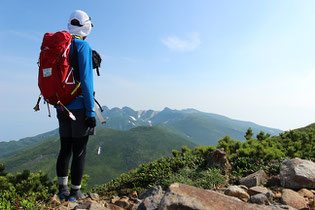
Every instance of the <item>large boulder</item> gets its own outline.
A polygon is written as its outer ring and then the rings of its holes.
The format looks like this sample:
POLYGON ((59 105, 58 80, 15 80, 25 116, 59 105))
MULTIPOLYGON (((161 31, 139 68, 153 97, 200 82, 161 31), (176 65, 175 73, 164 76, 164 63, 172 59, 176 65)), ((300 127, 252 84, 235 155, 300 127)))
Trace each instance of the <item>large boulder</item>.
POLYGON ((146 191, 141 193, 140 197, 139 198, 143 200, 139 205, 137 209, 140 210, 154 210, 158 208, 160 202, 164 195, 164 191, 162 190, 161 186, 155 186, 157 187, 153 187, 146 191))
POLYGON ((252 187, 262 185, 266 183, 267 181, 268 176, 267 175, 264 171, 265 170, 260 170, 256 172, 240 179, 240 184, 248 187, 252 187))
POLYGON ((304 198, 298 193, 290 189, 283 189, 282 194, 281 202, 284 204, 291 206, 297 209, 300 209, 307 208, 307 204, 304 198))
POLYGON ((293 158, 295 159, 286 160, 282 162, 280 169, 280 178, 281 184, 283 187, 292 189, 297 190, 304 188, 315 189, 315 163, 311 161, 299 159, 300 158, 293 158))
POLYGON ((280 208, 254 204, 246 203, 236 198, 224 195, 214 191, 209 191, 194 187, 182 184, 175 183, 170 186, 170 188, 165 194, 159 205, 159 210, 196 210, 194 209, 203 210, 232 210, 239 209, 246 210, 253 209, 257 210, 278 209, 282 209, 280 208))

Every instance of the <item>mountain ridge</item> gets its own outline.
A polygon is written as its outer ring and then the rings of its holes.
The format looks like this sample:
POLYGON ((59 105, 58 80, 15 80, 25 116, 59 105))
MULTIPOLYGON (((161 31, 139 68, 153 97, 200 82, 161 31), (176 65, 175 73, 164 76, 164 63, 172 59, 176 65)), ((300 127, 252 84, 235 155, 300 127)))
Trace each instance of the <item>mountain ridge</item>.
MULTIPOLYGON (((166 107, 161 111, 156 111, 151 109, 145 110, 140 110, 136 111, 129 107, 125 106, 121 108, 115 107, 110 109, 104 105, 102 115, 107 122, 104 126, 97 120, 97 126, 110 128, 118 130, 128 130, 140 126, 157 126, 165 129, 175 134, 179 135, 192 142, 198 145, 216 145, 217 141, 227 135, 234 139, 237 139, 241 141, 245 140, 244 135, 249 126, 252 128, 254 135, 256 135, 261 131, 275 135, 280 134, 281 130, 263 126, 247 121, 236 120, 222 115, 203 112, 190 108, 179 110, 173 109, 166 107)), ((32 147, 50 137, 54 137, 58 136, 58 129, 32 137, 23 138, 17 141, 0 142, 0 158, 8 157, 16 154, 25 149, 32 147)))
POLYGON ((272 135, 277 135, 282 132, 282 130, 259 125, 249 121, 236 120, 222 115, 210 113, 202 112, 192 108, 178 110, 165 107, 162 111, 144 110, 136 111, 128 107, 108 109, 105 105, 104 110, 108 110, 102 113, 103 117, 108 120, 108 123, 104 125, 98 124, 99 126, 108 127, 120 130, 127 130, 139 126, 158 126, 185 137, 193 142, 197 144, 212 145, 216 145, 217 140, 229 134, 232 138, 245 141, 244 134, 249 127, 252 128, 254 135, 257 135, 261 130, 272 135), (204 134, 204 135, 197 135, 197 129, 199 133, 204 134), (195 133, 190 131, 195 130, 195 133))

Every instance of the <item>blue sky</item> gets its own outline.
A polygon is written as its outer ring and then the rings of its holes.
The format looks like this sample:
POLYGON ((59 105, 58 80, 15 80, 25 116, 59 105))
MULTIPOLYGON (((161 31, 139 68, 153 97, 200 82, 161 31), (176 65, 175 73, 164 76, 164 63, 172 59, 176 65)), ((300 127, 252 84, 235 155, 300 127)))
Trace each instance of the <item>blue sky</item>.
POLYGON ((97 97, 102 104, 110 108, 128 106, 136 110, 152 109, 161 111, 165 106, 174 109, 194 108, 202 111, 225 115, 231 118, 254 122, 261 125, 287 130, 305 126, 315 121, 315 1, 267 0, 263 1, 241 0, 237 1, 231 0, 214 1, 210 0, 128 0, 63 1, 55 0, 52 5, 45 1, 32 1, 2 0, 0 10, 0 118, 0 141, 15 140, 24 137, 31 136, 57 128, 57 122, 54 109, 52 118, 47 118, 47 108, 41 104, 41 111, 34 113, 33 108, 39 94, 37 83, 37 61, 43 33, 65 30, 70 13, 76 9, 84 10, 90 15, 95 26, 87 40, 93 48, 101 53, 103 60, 100 77, 95 77, 95 86, 97 97))

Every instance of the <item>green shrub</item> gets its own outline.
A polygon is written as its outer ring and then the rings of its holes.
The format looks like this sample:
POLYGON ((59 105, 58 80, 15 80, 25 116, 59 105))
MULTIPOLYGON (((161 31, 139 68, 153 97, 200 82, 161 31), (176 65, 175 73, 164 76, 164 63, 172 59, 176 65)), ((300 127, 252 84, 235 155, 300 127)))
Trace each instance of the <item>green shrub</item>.
POLYGON ((15 209, 19 208, 26 209, 30 209, 39 208, 42 202, 47 202, 50 198, 56 191, 56 186, 48 179, 47 174, 43 174, 43 172, 39 171, 36 173, 31 173, 27 170, 25 170, 21 173, 17 173, 16 175, 8 174, 0 177, 0 209, 15 209))
POLYGON ((121 174, 121 176, 115 179, 104 185, 98 187, 92 188, 92 191, 97 193, 103 196, 109 197, 115 194, 127 194, 133 191, 137 191, 138 193, 153 186, 159 185, 163 185, 165 181, 169 179, 179 172, 181 169, 186 167, 191 168, 196 168, 200 166, 204 165, 204 158, 200 155, 186 147, 182 147, 182 152, 178 152, 173 149, 173 157, 163 157, 152 162, 145 164, 140 165, 137 169, 131 170, 127 173, 121 174))
POLYGON ((213 168, 208 169, 202 168, 195 168, 197 169, 191 168, 186 167, 182 169, 178 172, 179 173, 174 174, 168 179, 163 180, 161 184, 164 190, 168 188, 170 184, 174 183, 178 183, 185 184, 205 189, 213 189, 221 185, 222 185, 226 184, 226 180, 225 176, 223 176, 220 170, 221 169, 213 168))

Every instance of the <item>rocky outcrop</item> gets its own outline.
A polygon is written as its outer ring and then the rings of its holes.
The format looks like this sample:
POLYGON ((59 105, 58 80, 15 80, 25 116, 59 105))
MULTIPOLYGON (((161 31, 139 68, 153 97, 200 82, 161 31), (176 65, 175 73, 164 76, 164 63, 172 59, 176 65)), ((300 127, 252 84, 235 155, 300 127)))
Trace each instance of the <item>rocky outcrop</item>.
POLYGON ((270 209, 281 209, 276 207, 260 205, 252 204, 247 203, 229 196, 224 195, 214 191, 208 191, 198 188, 182 184, 174 183, 170 187, 161 201, 159 206, 159 210, 183 210, 181 209, 189 210, 193 210, 197 209, 204 210, 233 210, 240 209, 244 210, 255 209, 259 210, 270 209))
MULTIPOLYGON (((246 177, 241 183, 245 185, 238 185, 222 186, 215 191, 202 189, 195 187, 177 183, 172 184, 166 192, 159 186, 153 187, 146 191, 142 192, 139 197, 136 191, 127 196, 114 196, 110 199, 105 201, 95 193, 90 193, 87 197, 76 202, 60 202, 57 196, 53 196, 49 203, 52 206, 59 206, 55 209, 71 210, 69 209, 100 209, 121 210, 125 209, 130 210, 197 210, 201 209, 220 210, 253 209, 257 210, 264 209, 308 209, 315 210, 315 205, 314 196, 315 192, 312 180, 314 169, 311 168, 313 163, 296 158, 291 160, 284 161, 281 167, 281 183, 285 186, 290 186, 285 188, 279 185, 270 186, 270 179, 265 172, 259 171, 246 177), (299 189, 306 184, 310 189, 303 188, 299 189), (268 181, 265 186, 262 186, 266 179, 268 181), (293 190, 288 188, 294 188, 299 190, 293 190), (253 184, 256 186, 249 187, 253 184)), ((211 155, 212 158, 218 157, 219 159, 224 160, 224 155, 220 159, 218 154, 225 155, 219 150, 211 155)), ((226 166, 228 162, 223 161, 223 166, 226 166)))
POLYGON ((140 210, 153 210, 158 208, 160 202, 164 195, 164 191, 162 190, 161 186, 151 187, 148 191, 143 192, 140 196, 140 199, 143 199, 138 208, 140 210))
POLYGON ((298 190, 302 188, 315 189, 315 163, 311 161, 299 159, 300 158, 296 158, 294 159, 286 160, 282 162, 280 169, 280 177, 281 185, 286 188, 295 189, 293 190, 298 190))
POLYGON ((211 152, 207 158, 207 167, 217 167, 222 169, 225 173, 229 173, 230 172, 232 168, 227 158, 226 154, 223 149, 218 149, 212 152, 211 152))
POLYGON ((248 187, 252 187, 262 185, 267 182, 267 179, 268 177, 264 170, 260 170, 256 172, 241 179, 240 180, 240 184, 248 187))
POLYGON ((272 191, 269 189, 262 186, 256 186, 248 189, 247 187, 242 185, 236 186, 229 186, 224 189, 218 189, 218 191, 206 190, 182 184, 173 183, 165 193, 160 186, 150 188, 150 189, 142 193, 138 199, 136 191, 127 196, 114 196, 108 201, 101 200, 98 195, 90 193, 87 197, 76 202, 64 202, 60 204, 58 197, 54 196, 50 202, 53 206, 60 206, 53 209, 60 209, 65 210, 76 209, 97 210, 95 209, 106 210, 121 210, 125 209, 130 210, 179 210, 183 209, 188 210, 207 209, 216 210, 257 209, 257 210, 272 209, 315 209, 314 200, 315 191, 313 190, 302 189, 297 192, 290 189, 285 189, 277 188, 272 191))

